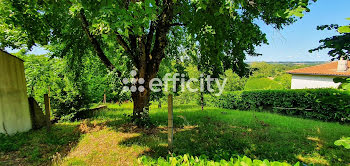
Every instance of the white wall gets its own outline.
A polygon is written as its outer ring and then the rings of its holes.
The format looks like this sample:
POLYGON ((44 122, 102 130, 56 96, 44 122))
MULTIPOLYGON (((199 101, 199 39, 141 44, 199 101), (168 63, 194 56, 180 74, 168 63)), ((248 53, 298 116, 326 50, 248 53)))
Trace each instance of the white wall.
POLYGON ((292 75, 291 89, 304 89, 323 88, 339 88, 337 87, 341 84, 339 83, 334 83, 332 79, 336 77, 328 76, 309 75, 292 75))
POLYGON ((0 133, 14 134, 14 133, 27 131, 32 128, 27 94, 26 83, 24 72, 24 68, 23 61, 4 52, 0 51, 0 133))

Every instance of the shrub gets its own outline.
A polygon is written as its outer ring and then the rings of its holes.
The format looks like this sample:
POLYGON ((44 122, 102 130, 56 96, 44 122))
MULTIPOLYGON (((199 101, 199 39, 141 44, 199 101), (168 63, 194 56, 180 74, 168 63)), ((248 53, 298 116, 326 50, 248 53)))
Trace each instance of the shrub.
POLYGON ((291 85, 292 75, 290 74, 282 74, 274 78, 274 82, 275 81, 281 85, 282 85, 283 89, 291 89, 291 85))
POLYGON ((334 89, 304 89, 300 90, 266 90, 244 91, 231 92, 225 93, 218 97, 212 96, 206 96, 206 105, 229 109, 252 110, 265 110, 290 115, 297 115, 306 118, 311 118, 326 121, 350 122, 350 93, 346 91, 342 91, 334 89))
MULTIPOLYGON (((245 156, 244 157, 240 157, 238 156, 234 158, 232 158, 228 161, 224 160, 216 161, 210 160, 205 156, 203 155, 199 157, 195 157, 191 156, 185 154, 184 156, 170 157, 166 159, 165 159, 161 157, 157 159, 154 159, 144 156, 140 158, 140 161, 143 165, 150 166, 160 165, 165 166, 195 166, 193 165, 208 166, 230 165, 234 166, 234 165, 255 166, 265 165, 266 166, 291 166, 290 164, 283 162, 279 162, 275 161, 271 162, 267 160, 262 161, 260 160, 253 160, 245 156)), ((298 163, 293 166, 300 166, 299 161, 298 163)))
POLYGON ((245 85, 245 90, 261 90, 278 89, 283 89, 283 86, 277 82, 268 78, 250 78, 245 85))

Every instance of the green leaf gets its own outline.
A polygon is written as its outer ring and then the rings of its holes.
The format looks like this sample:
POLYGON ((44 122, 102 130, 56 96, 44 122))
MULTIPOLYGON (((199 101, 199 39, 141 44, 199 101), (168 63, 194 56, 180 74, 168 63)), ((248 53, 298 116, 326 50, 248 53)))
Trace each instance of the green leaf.
POLYGON ((335 83, 346 83, 347 81, 347 80, 343 78, 337 77, 338 78, 334 78, 333 81, 335 83))
POLYGON ((343 27, 339 27, 338 30, 339 33, 350 33, 350 26, 341 26, 343 27))
POLYGON ((293 166, 300 166, 300 162, 298 162, 293 166))
POLYGON ((347 149, 350 149, 350 137, 345 137, 341 138, 341 139, 334 142, 335 145, 338 146, 343 146, 347 149))

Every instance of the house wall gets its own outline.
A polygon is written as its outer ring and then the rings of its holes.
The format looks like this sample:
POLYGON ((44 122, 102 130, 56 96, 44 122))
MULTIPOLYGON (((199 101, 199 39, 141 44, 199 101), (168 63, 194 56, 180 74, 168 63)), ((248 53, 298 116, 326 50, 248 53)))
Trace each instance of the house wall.
POLYGON ((30 116, 26 85, 25 77, 24 72, 24 66, 23 61, 0 50, 0 133, 14 134, 14 133, 27 131, 31 129, 32 127, 30 116))
POLYGON ((336 77, 328 76, 309 75, 292 75, 291 88, 292 89, 305 89, 324 88, 338 88, 340 84, 341 83, 334 83, 332 79, 336 77))

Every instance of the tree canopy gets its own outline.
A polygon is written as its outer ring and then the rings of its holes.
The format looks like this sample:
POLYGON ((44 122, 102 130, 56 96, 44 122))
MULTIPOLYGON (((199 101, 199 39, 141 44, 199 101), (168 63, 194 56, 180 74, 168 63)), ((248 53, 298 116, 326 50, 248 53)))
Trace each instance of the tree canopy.
POLYGON ((131 96, 134 101, 134 115, 139 116, 149 101, 150 94, 149 81, 157 75, 161 63, 164 58, 174 58, 182 55, 197 61, 209 74, 220 74, 226 69, 232 69, 237 73, 242 73, 245 66, 244 61, 247 55, 256 56, 261 55, 255 51, 255 47, 268 42, 265 35, 257 24, 256 20, 261 20, 267 24, 279 29, 296 21, 298 17, 303 17, 303 11, 309 11, 307 7, 313 0, 103 0, 99 1, 91 0, 0 0, 0 48, 10 47, 15 48, 26 47, 30 49, 35 45, 45 47, 56 57, 62 57, 77 61, 77 67, 87 56, 96 55, 107 68, 119 77, 131 69, 137 69, 136 79, 144 77, 146 88, 144 92, 133 92, 131 96))
POLYGON ((348 60, 350 53, 350 31, 348 31, 348 26, 340 26, 336 24, 332 24, 330 25, 325 25, 319 26, 318 25, 317 30, 335 30, 341 34, 337 35, 323 39, 318 42, 322 44, 319 47, 309 50, 310 53, 316 51, 327 49, 329 49, 328 55, 332 57, 333 57, 332 60, 337 59, 341 59, 339 58, 344 57, 348 60))

